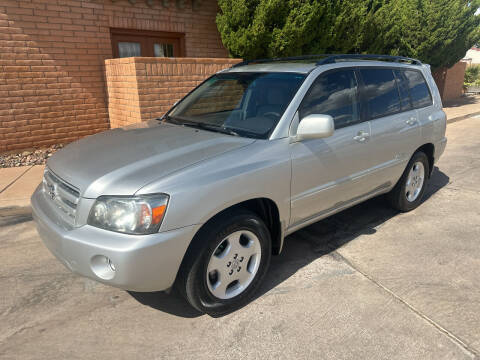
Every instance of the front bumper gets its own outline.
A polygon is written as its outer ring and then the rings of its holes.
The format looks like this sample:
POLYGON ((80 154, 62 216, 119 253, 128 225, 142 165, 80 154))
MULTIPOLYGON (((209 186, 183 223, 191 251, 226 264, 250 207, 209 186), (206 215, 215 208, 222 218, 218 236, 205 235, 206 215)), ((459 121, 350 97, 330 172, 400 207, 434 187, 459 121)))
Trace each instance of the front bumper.
POLYGON ((169 231, 147 235, 132 235, 113 232, 86 225, 75 228, 69 228, 63 225, 56 217, 40 186, 34 193, 31 199, 33 217, 36 223, 38 232, 47 248, 70 270, 78 274, 109 285, 132 291, 158 291, 167 289, 172 286, 185 253, 192 239, 201 225, 193 225, 169 231))

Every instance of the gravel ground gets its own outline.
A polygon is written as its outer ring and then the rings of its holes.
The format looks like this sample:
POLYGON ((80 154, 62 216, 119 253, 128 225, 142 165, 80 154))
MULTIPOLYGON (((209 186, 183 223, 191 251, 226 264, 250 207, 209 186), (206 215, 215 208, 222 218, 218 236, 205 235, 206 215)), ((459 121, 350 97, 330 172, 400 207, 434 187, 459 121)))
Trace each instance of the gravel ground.
POLYGON ((23 166, 40 165, 45 164, 46 161, 54 152, 63 147, 63 144, 57 144, 51 146, 47 148, 30 151, 25 151, 17 153, 4 154, 0 154, 0 168, 15 167, 23 166))

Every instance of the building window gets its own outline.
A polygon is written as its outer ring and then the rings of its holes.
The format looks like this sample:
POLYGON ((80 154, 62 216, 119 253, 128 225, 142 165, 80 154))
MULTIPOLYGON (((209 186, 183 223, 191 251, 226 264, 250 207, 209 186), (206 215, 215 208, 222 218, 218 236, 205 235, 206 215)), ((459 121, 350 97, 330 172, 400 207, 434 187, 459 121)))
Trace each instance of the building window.
POLYGON ((184 56, 184 34, 180 33, 165 32, 147 31, 124 29, 116 29, 111 29, 111 34, 113 53, 114 58, 131 57, 180 57, 184 56))

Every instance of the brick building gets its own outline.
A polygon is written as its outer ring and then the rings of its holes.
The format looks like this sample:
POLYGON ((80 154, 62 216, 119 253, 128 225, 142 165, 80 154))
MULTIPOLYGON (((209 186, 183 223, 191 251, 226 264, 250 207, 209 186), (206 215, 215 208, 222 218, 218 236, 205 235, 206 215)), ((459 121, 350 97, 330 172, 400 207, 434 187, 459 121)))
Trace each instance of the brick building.
MULTIPOLYGON (((69 142, 84 136, 109 128, 109 105, 112 113, 112 104, 117 104, 118 124, 126 123, 125 118, 142 119, 149 115, 154 115, 152 105, 155 99, 144 92, 141 99, 121 99, 138 84, 128 83, 128 74, 114 73, 121 62, 113 61, 110 73, 111 91, 107 89, 105 60, 118 57, 174 57, 178 60, 163 59, 165 63, 176 64, 184 57, 205 59, 183 60, 184 67, 172 65, 166 78, 170 81, 167 86, 178 90, 174 97, 178 97, 210 73, 230 64, 232 60, 219 60, 211 67, 212 61, 204 58, 225 58, 229 55, 222 44, 215 23, 217 0, 1 0, 0 8, 0 152, 42 146, 60 142, 69 142), (171 75, 178 75, 180 71, 191 71, 192 75, 186 84, 179 85, 171 75), (123 100, 133 106, 134 110, 122 105, 123 100), (139 110, 140 105, 148 107, 144 112, 139 110)), ((140 70, 134 65, 135 75, 141 75, 148 67, 142 63, 140 70)), ((164 109, 175 100, 171 97, 162 103, 158 109, 164 109)))

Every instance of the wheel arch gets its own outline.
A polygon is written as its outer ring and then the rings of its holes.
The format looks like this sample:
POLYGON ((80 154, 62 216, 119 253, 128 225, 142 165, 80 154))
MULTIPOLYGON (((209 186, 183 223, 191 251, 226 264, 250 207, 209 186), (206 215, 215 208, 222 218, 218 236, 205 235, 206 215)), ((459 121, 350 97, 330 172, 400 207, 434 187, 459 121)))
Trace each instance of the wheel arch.
POLYGON ((210 218, 198 231, 199 232, 210 223, 229 212, 234 212, 240 210, 248 210, 254 213, 262 219, 270 232, 272 241, 272 250, 273 254, 279 254, 281 250, 283 238, 282 226, 281 225, 279 209, 276 203, 272 199, 263 197, 254 198, 234 204, 220 211, 210 218))
POLYGON ((418 148, 414 153, 421 151, 425 153, 427 156, 429 163, 429 172, 428 176, 430 177, 433 171, 434 165, 434 158, 435 148, 434 144, 430 143, 426 143, 418 148))
POLYGON ((201 232, 217 219, 237 211, 246 210, 253 212, 262 219, 269 230, 271 235, 272 245, 272 254, 279 254, 283 244, 283 233, 280 218, 279 208, 275 202, 269 198, 260 197, 262 198, 254 198, 234 204, 223 209, 212 216, 199 228, 189 246, 184 257, 196 249, 200 245, 196 239, 201 232))
POLYGON ((276 255, 280 253, 282 248, 283 236, 282 228, 278 206, 274 201, 268 198, 255 198, 235 205, 229 208, 233 210, 236 208, 245 208, 255 213, 263 220, 270 232, 272 241, 272 253, 276 255))
POLYGON ((283 237, 284 235, 280 218, 278 206, 274 201, 268 198, 255 198, 243 201, 230 206, 220 211, 213 216, 198 229, 188 247, 184 255, 179 268, 175 282, 177 283, 181 272, 187 271, 189 265, 194 255, 199 253, 202 249, 204 242, 200 241, 200 234, 217 219, 237 211, 246 210, 253 212, 262 219, 269 230, 271 235, 272 245, 272 252, 275 256, 280 253, 283 245, 283 237))

